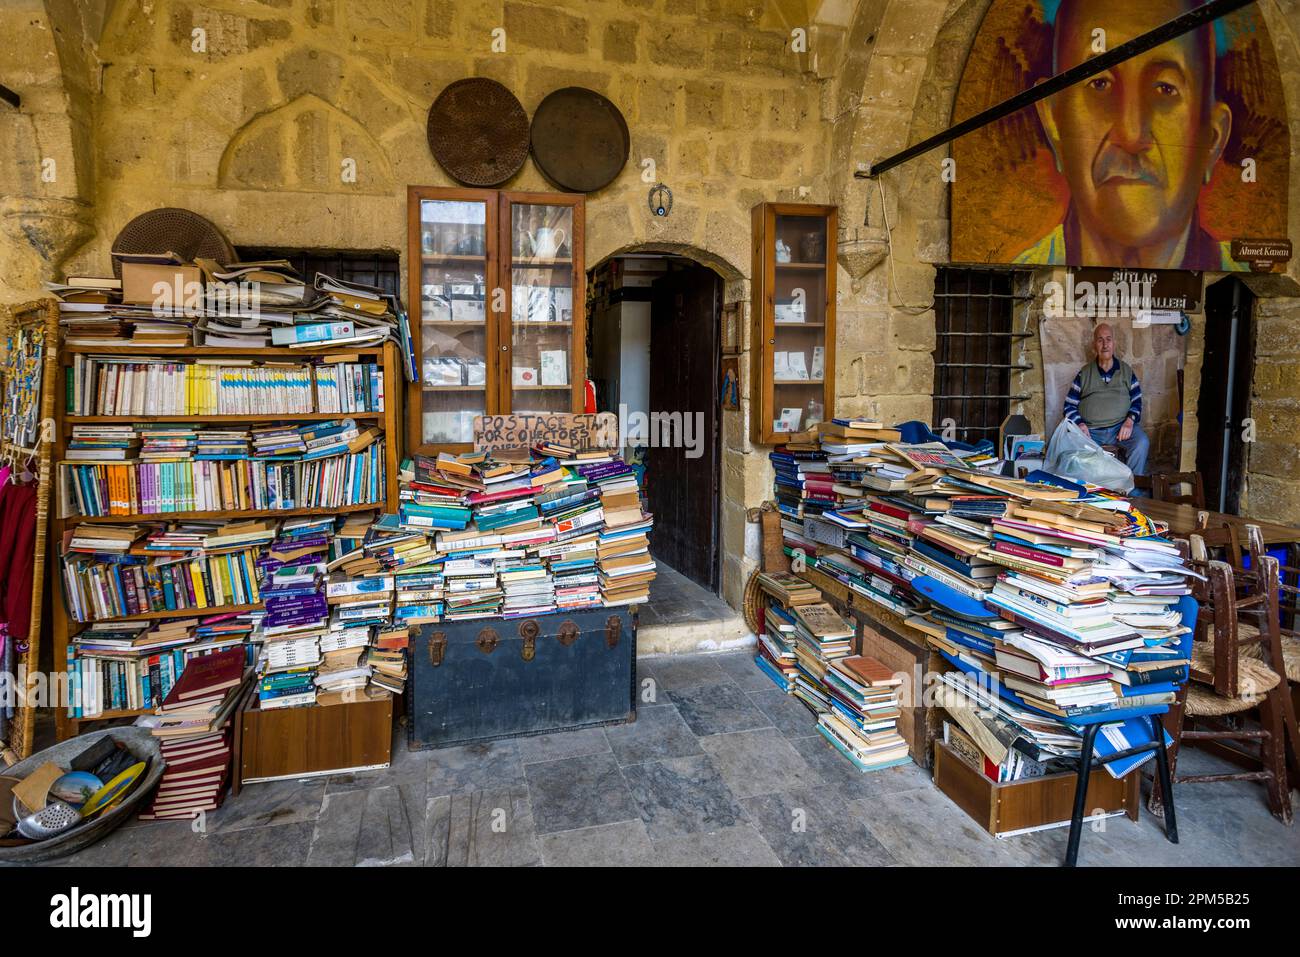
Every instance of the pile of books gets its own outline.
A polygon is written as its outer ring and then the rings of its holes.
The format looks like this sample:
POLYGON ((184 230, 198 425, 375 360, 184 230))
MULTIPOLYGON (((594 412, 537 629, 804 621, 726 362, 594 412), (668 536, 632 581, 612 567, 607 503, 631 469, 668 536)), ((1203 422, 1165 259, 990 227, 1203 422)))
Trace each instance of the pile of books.
POLYGON ((385 481, 385 437, 377 427, 359 427, 352 419, 343 419, 292 426, 269 426, 248 431, 193 428, 185 425, 115 426, 74 426, 66 460, 60 464, 59 492, 63 514, 93 517, 198 511, 261 510, 343 507, 382 501, 385 481))
MULTIPOLYGON (((998 781, 1050 770, 1078 753, 1080 737, 1062 719, 1171 703, 1187 676, 1191 645, 1178 605, 1193 575, 1162 528, 1125 498, 1039 472, 1022 481, 1001 475, 990 451, 952 450, 939 441, 909 446, 887 436, 855 435, 840 423, 823 427, 820 448, 795 451, 836 471, 835 497, 801 494, 796 501, 788 487, 777 489, 787 553, 886 610, 902 617, 955 667, 941 691, 949 715, 958 715, 950 737, 982 742, 988 762, 975 764, 998 781), (982 679, 966 682, 960 672, 982 679), (1002 736, 983 733, 993 726, 1002 736)), ((1122 726, 1131 744, 1150 739, 1141 721, 1122 726)), ((1135 765, 1123 762, 1108 767, 1118 776, 1135 765)))
POLYGON ((897 731, 897 720, 900 715, 899 685, 904 681, 876 659, 863 656, 850 656, 831 660, 822 683, 829 698, 830 709, 818 715, 817 731, 860 770, 872 770, 906 763, 910 760, 907 743, 897 731))
POLYGON ((361 549, 393 575, 396 605, 394 619, 402 623, 494 617, 527 617, 567 609, 644 603, 657 569, 647 547, 652 518, 644 512, 636 470, 609 453, 550 446, 493 456, 483 453, 415 457, 402 467, 399 512, 374 522, 361 549))
POLYGON ((258 549, 242 544, 205 546, 204 539, 219 526, 195 523, 188 526, 137 526, 79 525, 70 532, 62 553, 65 593, 72 619, 81 622, 132 616, 157 611, 200 610, 260 602, 257 578, 258 549))
POLYGON ((152 624, 141 622, 95 622, 71 640, 68 648, 69 716, 77 719, 92 718, 105 713, 159 707, 178 681, 188 661, 219 651, 245 647, 254 625, 249 615, 226 614, 201 618, 168 619, 152 624))
POLYGON ((230 771, 230 720, 252 673, 242 647, 214 652, 190 662, 154 713, 137 717, 136 725, 148 728, 161 742, 166 767, 156 792, 141 819, 192 818, 196 813, 215 809, 222 801, 230 771))
POLYGON ((395 296, 376 287, 317 273, 309 283, 285 260, 223 264, 202 258, 189 263, 172 253, 130 254, 114 252, 122 267, 122 281, 95 277, 70 277, 62 283, 47 283, 47 288, 58 297, 66 344, 77 346, 139 346, 142 350, 197 345, 227 348, 372 346, 390 339, 409 351, 406 317, 395 296), (160 281, 165 292, 154 291, 160 281))

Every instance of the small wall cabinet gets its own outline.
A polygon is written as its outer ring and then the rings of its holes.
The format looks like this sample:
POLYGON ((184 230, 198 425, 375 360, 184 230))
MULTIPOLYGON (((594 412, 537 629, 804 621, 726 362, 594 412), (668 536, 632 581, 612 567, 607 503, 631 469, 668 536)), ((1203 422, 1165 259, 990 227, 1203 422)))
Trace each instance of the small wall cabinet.
POLYGON ((474 417, 484 414, 582 412, 586 374, 585 331, 584 196, 576 194, 528 193, 452 188, 410 187, 408 193, 409 270, 408 287, 413 343, 419 367, 408 405, 408 450, 425 453, 471 449, 474 417))
POLYGON ((833 206, 763 202, 752 209, 751 402, 751 439, 758 444, 780 443, 790 434, 806 430, 834 415, 835 331, 835 245, 837 234, 837 209, 833 206))

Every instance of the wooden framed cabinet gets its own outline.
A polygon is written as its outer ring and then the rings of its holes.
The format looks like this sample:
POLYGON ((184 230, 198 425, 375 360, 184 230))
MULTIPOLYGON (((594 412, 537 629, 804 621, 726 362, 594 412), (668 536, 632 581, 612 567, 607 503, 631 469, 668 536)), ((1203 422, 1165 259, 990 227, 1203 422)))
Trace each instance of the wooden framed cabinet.
POLYGON ((474 417, 484 414, 582 412, 586 377, 585 330, 584 196, 575 194, 513 192, 450 188, 410 187, 408 193, 409 268, 408 285, 413 341, 419 367, 408 405, 408 447, 417 452, 462 451, 472 447, 474 417))
POLYGON ((781 443, 787 435, 805 430, 834 415, 835 381, 835 245, 837 234, 837 209, 833 206, 761 202, 752 209, 751 398, 751 440, 759 444, 781 443))

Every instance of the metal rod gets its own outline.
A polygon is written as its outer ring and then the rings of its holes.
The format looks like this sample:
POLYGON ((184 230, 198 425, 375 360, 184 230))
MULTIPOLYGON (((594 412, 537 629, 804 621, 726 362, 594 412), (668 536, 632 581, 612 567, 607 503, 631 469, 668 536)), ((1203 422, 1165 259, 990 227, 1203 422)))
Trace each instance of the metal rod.
POLYGON ((1234 405, 1237 341, 1238 337, 1241 284, 1235 277, 1232 281, 1232 299, 1230 313, 1228 368, 1225 409, 1221 445, 1221 459, 1217 510, 1221 513, 1226 511, 1230 445, 1236 411, 1234 405))
POLYGON ((0 85, 0 98, 7 102, 15 109, 20 109, 21 97, 17 92, 3 85, 0 85))
POLYGON ((1255 0, 1213 0, 1170 20, 1162 25, 1017 94, 877 163, 869 164, 866 169, 855 171, 855 178, 873 178, 903 163, 1052 95, 1108 69, 1121 62, 1199 28, 1212 21, 1246 6, 1255 0))

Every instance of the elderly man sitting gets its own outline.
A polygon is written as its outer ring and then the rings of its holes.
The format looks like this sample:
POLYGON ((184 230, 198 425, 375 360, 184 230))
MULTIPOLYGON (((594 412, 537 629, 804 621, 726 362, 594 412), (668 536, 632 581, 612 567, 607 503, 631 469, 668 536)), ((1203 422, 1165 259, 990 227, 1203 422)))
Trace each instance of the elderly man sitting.
POLYGON ((1128 364, 1115 356, 1114 332, 1108 323, 1100 323, 1094 331, 1093 344, 1096 359, 1083 367, 1075 377, 1064 402, 1064 415, 1077 425, 1099 445, 1118 445, 1125 450, 1127 464, 1135 475, 1146 475, 1149 441, 1140 426, 1142 407, 1141 387, 1137 376, 1128 364))

